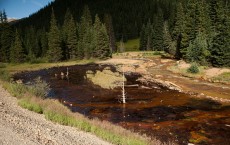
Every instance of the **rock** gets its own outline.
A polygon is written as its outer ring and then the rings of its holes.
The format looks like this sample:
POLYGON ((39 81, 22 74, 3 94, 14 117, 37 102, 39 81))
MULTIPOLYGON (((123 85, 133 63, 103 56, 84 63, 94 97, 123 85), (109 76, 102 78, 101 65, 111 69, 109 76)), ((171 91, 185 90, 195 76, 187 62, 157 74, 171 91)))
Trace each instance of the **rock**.
POLYGON ((156 78, 162 78, 164 76, 160 75, 155 75, 156 78))

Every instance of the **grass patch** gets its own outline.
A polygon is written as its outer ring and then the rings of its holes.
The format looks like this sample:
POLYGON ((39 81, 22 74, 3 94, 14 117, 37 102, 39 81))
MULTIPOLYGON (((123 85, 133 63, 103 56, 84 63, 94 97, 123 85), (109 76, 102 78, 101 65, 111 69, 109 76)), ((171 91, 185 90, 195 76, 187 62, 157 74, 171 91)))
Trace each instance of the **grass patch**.
POLYGON ((20 106, 31 111, 33 111, 37 113, 42 114, 43 112, 43 110, 41 106, 35 103, 30 102, 28 99, 20 99, 18 103, 20 106))
POLYGON ((31 63, 33 64, 29 63, 12 64, 6 64, 6 68, 5 66, 4 70, 10 72, 11 74, 23 71, 33 71, 37 70, 50 68, 55 67, 68 66, 80 64, 87 64, 92 63, 98 60, 94 59, 90 59, 88 60, 81 60, 75 61, 77 60, 71 61, 62 62, 52 63, 31 63))
POLYGON ((6 90, 7 89, 10 94, 15 97, 20 99, 21 98, 26 94, 27 90, 26 86, 22 84, 13 83, 9 82, 5 83, 4 82, 3 86, 6 90))
POLYGON ((230 82, 230 72, 225 72, 221 74, 216 77, 213 78, 214 81, 216 81, 228 83, 230 82))
MULTIPOLYGON (((102 71, 97 70, 96 73, 94 73, 90 71, 88 71, 86 75, 89 80, 92 81, 93 84, 98 85, 103 88, 108 89, 113 89, 119 86, 121 86, 121 84, 123 81, 123 76, 117 72, 113 72, 110 70, 105 69, 102 71), (102 78, 104 79, 101 79, 102 78)), ((127 80, 124 77, 125 81, 127 80)))
POLYGON ((169 67, 168 70, 172 71, 172 72, 180 74, 185 77, 194 78, 200 78, 204 75, 204 71, 205 67, 203 66, 198 66, 199 72, 197 73, 192 73, 188 72, 188 69, 191 67, 186 68, 182 68, 176 64, 176 65, 169 67))
POLYGON ((4 81, 10 81, 11 76, 9 72, 5 70, 0 70, 0 79, 4 81))
MULTIPOLYGON (((124 43, 125 51, 139 51, 140 39, 138 38, 139 39, 134 39, 128 40, 128 41, 124 43)), ((119 51, 120 43, 120 42, 115 43, 117 44, 117 47, 119 51)))

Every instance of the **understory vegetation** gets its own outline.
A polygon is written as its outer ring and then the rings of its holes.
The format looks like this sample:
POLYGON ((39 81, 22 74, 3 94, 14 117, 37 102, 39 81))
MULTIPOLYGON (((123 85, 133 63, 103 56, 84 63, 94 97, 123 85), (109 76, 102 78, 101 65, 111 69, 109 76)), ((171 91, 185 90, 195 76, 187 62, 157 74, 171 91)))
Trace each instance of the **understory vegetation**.
POLYGON ((72 113, 67 107, 63 105, 58 101, 47 98, 47 93, 50 89, 48 84, 40 79, 39 77, 35 79, 34 83, 29 86, 23 84, 19 82, 18 83, 10 79, 10 75, 8 71, 1 70, 0 73, 5 75, 0 75, 0 81, 4 88, 11 94, 18 99, 18 104, 22 107, 35 112, 42 114, 44 114, 46 119, 56 122, 60 124, 75 127, 84 131, 93 133, 94 134, 101 138, 114 144, 136 145, 155 144, 161 144, 160 142, 154 139, 150 141, 147 137, 141 137, 141 136, 124 129, 121 127, 113 125, 108 122, 95 119, 91 120, 87 119, 83 115, 76 113, 72 113))

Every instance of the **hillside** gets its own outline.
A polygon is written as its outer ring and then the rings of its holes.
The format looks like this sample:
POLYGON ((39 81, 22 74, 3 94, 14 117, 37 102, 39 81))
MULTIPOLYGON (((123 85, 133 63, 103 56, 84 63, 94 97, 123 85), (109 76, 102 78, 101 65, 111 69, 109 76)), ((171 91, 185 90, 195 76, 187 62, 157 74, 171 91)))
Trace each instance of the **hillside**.
POLYGON ((1 37, 0 48, 1 62, 10 62, 14 63, 29 62, 33 63, 46 62, 53 62, 69 60, 90 59, 106 59, 111 57, 113 53, 122 51, 121 46, 117 46, 115 42, 126 42, 129 40, 140 39, 139 46, 133 46, 135 50, 148 51, 164 51, 168 53, 170 58, 182 59, 188 62, 193 62, 202 65, 221 67, 230 67, 230 11, 229 0, 203 0, 199 1, 193 0, 188 1, 166 0, 147 0, 143 1, 133 0, 128 0, 124 1, 120 0, 115 1, 111 0, 97 0, 93 1, 87 0, 56 0, 27 18, 19 21, 12 26, 7 23, 4 11, 1 20, 1 28, 0 33, 1 37))

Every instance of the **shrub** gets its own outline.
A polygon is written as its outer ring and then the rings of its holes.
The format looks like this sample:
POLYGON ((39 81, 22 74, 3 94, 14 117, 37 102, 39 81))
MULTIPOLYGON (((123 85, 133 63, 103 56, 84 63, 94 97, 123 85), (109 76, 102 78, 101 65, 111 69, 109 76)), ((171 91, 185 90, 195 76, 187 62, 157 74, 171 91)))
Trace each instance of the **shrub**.
POLYGON ((43 99, 47 97, 50 90, 50 88, 49 84, 42 80, 41 77, 37 77, 34 81, 34 84, 31 86, 30 86, 28 90, 29 90, 29 92, 37 97, 43 98, 43 99))
POLYGON ((187 72, 194 74, 199 73, 199 68, 196 63, 192 64, 187 70, 187 72))
POLYGON ((24 97, 22 96, 26 93, 27 89, 26 91, 26 86, 22 84, 13 83, 9 83, 9 85, 7 86, 10 93, 15 97, 19 98, 24 97))

